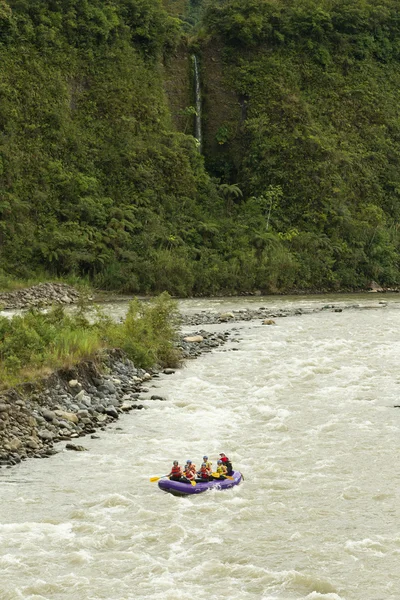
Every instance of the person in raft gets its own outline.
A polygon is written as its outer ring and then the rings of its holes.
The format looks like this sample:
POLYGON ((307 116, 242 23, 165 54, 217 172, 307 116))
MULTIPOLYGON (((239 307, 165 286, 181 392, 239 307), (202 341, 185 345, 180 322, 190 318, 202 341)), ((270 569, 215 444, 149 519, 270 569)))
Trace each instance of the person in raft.
POLYGON ((196 475, 196 466, 191 460, 187 460, 185 467, 185 471, 187 467, 189 469, 190 469, 194 476, 196 475))
POLYGON ((219 476, 218 479, 224 480, 225 479, 226 479, 227 472, 227 468, 223 462, 221 461, 223 460, 218 460, 217 463, 217 472, 219 476))
POLYGON ((183 473, 181 468, 179 465, 178 461, 174 460, 173 465, 171 471, 168 475, 169 479, 175 481, 180 481, 182 477, 183 473))
POLYGON ((203 462, 207 464, 206 465, 210 476, 212 473, 212 462, 208 460, 208 456, 203 456, 203 462))
POLYGON ((185 466, 182 479, 181 480, 185 482, 190 483, 190 481, 194 480, 195 476, 195 474, 192 469, 191 466, 191 461, 188 461, 185 466))
POLYGON ((197 473, 198 477, 196 479, 197 482, 207 482, 210 480, 210 476, 209 471, 205 462, 203 462, 200 469, 197 473))
POLYGON ((220 453, 220 459, 225 466, 227 467, 227 473, 230 477, 233 473, 233 469, 232 464, 228 457, 223 453, 220 453))

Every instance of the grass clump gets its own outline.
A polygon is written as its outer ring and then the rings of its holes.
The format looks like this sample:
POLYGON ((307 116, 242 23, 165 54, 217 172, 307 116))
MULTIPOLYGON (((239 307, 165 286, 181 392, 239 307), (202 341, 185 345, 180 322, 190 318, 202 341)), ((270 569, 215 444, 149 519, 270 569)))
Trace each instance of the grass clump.
POLYGON ((34 308, 21 316, 15 316, 10 319, 0 316, 0 388, 5 388, 47 374, 56 368, 69 367, 81 360, 93 358, 98 351, 107 347, 121 347, 138 367, 149 368, 155 364, 175 366, 179 363, 180 355, 174 344, 177 337, 178 312, 176 304, 166 293, 161 296, 149 302, 143 303, 136 299, 130 303, 126 319, 119 323, 113 321, 98 309, 94 317, 89 311, 89 306, 80 305, 76 312, 67 313, 63 307, 58 306, 45 313, 34 308))

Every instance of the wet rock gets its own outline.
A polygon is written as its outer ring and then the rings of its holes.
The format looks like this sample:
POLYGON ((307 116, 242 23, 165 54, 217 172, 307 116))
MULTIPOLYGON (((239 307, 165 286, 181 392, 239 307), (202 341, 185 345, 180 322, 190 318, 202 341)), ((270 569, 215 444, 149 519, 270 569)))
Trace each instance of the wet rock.
POLYGON ((166 401, 166 398, 162 396, 156 395, 152 395, 150 399, 153 400, 166 401))
POLYGON ((67 443, 65 447, 66 447, 67 450, 82 452, 80 451, 89 451, 84 446, 80 445, 73 444, 71 443, 67 443))
POLYGON ((105 413, 113 418, 118 418, 119 416, 119 414, 117 410, 113 405, 110 405, 105 408, 105 413))
POLYGON ((167 375, 170 375, 175 373, 175 370, 171 368, 167 368, 163 370, 163 373, 167 375))
POLYGON ((274 320, 270 319, 266 319, 261 323, 264 325, 274 325, 277 323, 274 320))

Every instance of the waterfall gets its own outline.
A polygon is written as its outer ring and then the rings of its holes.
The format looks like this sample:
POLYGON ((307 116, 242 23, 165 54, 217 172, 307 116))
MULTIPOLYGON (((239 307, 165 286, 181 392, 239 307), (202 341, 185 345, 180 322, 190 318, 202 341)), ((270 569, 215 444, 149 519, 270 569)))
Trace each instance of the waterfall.
POLYGON ((202 152, 202 110, 201 89, 199 68, 199 64, 197 56, 193 55, 192 59, 194 64, 194 79, 195 101, 196 114, 195 117, 195 137, 198 141, 199 145, 199 151, 202 152))

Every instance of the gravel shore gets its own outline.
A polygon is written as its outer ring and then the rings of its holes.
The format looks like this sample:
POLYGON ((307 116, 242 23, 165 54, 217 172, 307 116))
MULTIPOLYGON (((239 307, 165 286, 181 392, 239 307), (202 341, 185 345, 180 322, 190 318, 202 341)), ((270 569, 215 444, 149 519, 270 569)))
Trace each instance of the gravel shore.
MULTIPOLYGON (((65 449, 79 451, 86 450, 83 446, 76 443, 77 439, 88 435, 98 437, 97 432, 104 429, 119 418, 121 414, 145 408, 141 400, 166 400, 160 396, 150 394, 150 390, 147 386, 152 379, 174 374, 175 369, 154 368, 148 371, 138 368, 119 350, 110 350, 102 355, 97 361, 82 362, 72 369, 55 371, 50 377, 35 384, 25 384, 0 394, 0 467, 10 467, 28 458, 45 458, 64 448, 60 445, 53 447, 58 442, 66 442, 65 449)), ((197 331, 189 335, 182 337, 178 343, 183 359, 193 359, 222 345, 234 337, 230 331, 221 333, 197 331)))

